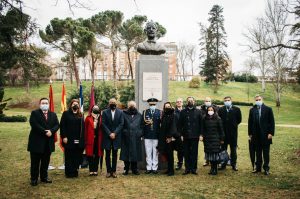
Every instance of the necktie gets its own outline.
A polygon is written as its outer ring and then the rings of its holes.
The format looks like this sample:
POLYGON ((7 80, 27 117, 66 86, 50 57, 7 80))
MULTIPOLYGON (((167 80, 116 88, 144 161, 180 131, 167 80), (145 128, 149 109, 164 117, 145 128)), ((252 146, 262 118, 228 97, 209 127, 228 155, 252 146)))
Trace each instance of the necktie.
POLYGON ((44 112, 44 115, 46 120, 46 122, 48 118, 47 113, 48 112, 44 112))

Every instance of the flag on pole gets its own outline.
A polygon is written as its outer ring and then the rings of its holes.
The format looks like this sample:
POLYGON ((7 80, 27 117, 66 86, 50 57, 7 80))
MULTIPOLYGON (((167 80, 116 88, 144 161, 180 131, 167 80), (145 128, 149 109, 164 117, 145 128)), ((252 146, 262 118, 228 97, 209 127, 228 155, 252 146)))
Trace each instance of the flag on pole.
MULTIPOLYGON (((61 104, 61 113, 62 113, 67 110, 66 97, 66 92, 64 83, 63 82, 62 89, 61 104)), ((62 142, 62 138, 60 138, 60 142, 59 145, 62 151, 64 151, 63 143, 62 142)))
POLYGON ((90 97, 90 102, 89 111, 89 115, 91 115, 92 109, 92 108, 95 104, 94 89, 94 83, 92 83, 90 97))
POLYGON ((66 97, 66 92, 64 83, 63 82, 62 89, 61 104, 61 113, 62 113, 67 110, 66 97))
MULTIPOLYGON (((49 93, 49 110, 52 112, 54 112, 54 102, 53 98, 54 100, 52 86, 52 82, 50 82, 49 93)), ((57 132, 55 132, 54 135, 54 142, 57 142, 58 138, 57 136, 57 132)))
POLYGON ((84 104, 83 99, 83 88, 81 83, 80 83, 79 98, 80 105, 80 109, 82 114, 84 113, 83 110, 83 102, 84 104))

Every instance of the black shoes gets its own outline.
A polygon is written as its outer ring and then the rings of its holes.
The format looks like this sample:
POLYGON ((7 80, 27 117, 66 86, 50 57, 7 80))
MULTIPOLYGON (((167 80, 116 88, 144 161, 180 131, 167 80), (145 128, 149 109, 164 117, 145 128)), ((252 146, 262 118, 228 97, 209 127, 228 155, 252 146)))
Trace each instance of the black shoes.
POLYGON ((128 173, 128 170, 124 170, 123 175, 128 175, 129 171, 128 173))
POLYGON ((145 174, 151 174, 153 172, 150 170, 146 170, 145 174))
POLYGON ((192 173, 188 170, 184 170, 186 171, 181 175, 186 175, 192 173))
POLYGON ((238 168, 236 166, 232 166, 232 170, 237 171, 238 171, 238 168))
POLYGON ((260 173, 262 171, 258 169, 256 169, 251 172, 253 173, 260 173))
POLYGON ((195 170, 194 170, 190 172, 194 175, 198 175, 197 171, 195 170))
POLYGON ((46 183, 52 183, 52 180, 48 178, 44 178, 46 179, 41 179, 41 182, 46 183))
POLYGON ((218 168, 218 170, 225 170, 226 168, 226 164, 222 164, 221 167, 218 168))
POLYGON ((136 175, 140 175, 140 173, 137 169, 136 171, 132 171, 133 174, 136 175))
POLYGON ((153 170, 152 173, 154 174, 158 174, 158 171, 157 170, 153 170))
POLYGON ((33 186, 37 186, 38 185, 38 181, 36 180, 31 180, 30 185, 33 186))

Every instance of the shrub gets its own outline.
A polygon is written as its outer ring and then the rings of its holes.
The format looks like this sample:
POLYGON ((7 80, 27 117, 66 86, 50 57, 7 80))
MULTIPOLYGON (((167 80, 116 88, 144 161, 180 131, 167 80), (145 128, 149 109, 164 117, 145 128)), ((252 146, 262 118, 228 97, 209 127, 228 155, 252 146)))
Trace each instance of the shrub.
POLYGON ((240 75, 234 75, 234 80, 237 82, 243 82, 256 83, 258 82, 258 78, 256 76, 247 74, 245 73, 244 73, 240 75))
POLYGON ((27 121, 27 117, 25 116, 20 115, 12 116, 7 116, 3 114, 0 114, 0 122, 25 122, 27 121))
POLYGON ((200 83, 201 81, 199 77, 193 77, 189 83, 189 88, 199 88, 200 87, 200 83))
POLYGON ((135 100, 135 88, 134 84, 130 84, 130 85, 121 86, 119 89, 120 99, 119 101, 126 107, 127 106, 127 102, 131 100, 135 100))

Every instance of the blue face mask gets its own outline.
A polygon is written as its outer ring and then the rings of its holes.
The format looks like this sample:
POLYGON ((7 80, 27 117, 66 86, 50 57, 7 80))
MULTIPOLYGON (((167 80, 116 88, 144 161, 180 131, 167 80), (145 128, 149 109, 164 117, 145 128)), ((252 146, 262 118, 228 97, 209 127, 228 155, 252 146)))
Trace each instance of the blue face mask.
POLYGON ((226 107, 230 107, 232 104, 232 102, 230 101, 225 101, 224 104, 226 107))
POLYGON ((264 103, 261 101, 255 101, 255 105, 260 106, 264 103))
POLYGON ((150 110, 154 111, 156 108, 156 106, 150 106, 150 110))
POLYGON ((42 104, 41 103, 40 108, 42 111, 47 111, 49 109, 49 105, 47 104, 42 104))

